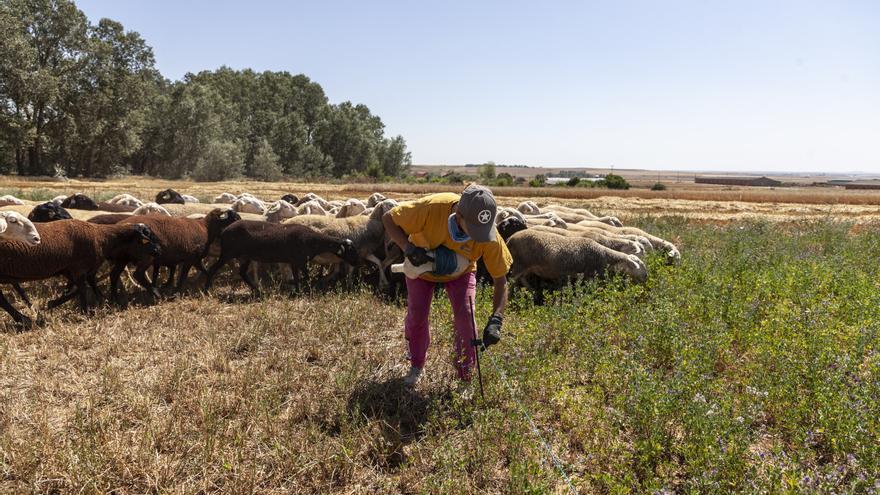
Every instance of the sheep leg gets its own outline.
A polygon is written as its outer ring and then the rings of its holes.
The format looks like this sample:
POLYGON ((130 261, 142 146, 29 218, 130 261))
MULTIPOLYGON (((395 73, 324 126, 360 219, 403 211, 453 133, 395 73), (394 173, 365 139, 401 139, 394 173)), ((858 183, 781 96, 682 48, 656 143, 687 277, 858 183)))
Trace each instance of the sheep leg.
POLYGON ((181 264, 181 269, 176 287, 174 291, 178 293, 182 290, 184 283, 185 283, 189 272, 192 265, 188 264, 181 264))
POLYGON ((133 275, 137 283, 143 287, 147 292, 147 293, 151 295, 154 300, 160 298, 161 295, 156 287, 152 285, 150 281, 146 275, 146 271, 149 265, 145 266, 139 265, 136 269, 133 275))
POLYGON ((6 298, 4 294, 0 291, 0 305, 13 319, 17 324, 29 329, 33 324, 32 320, 18 311, 6 298))
POLYGON ((75 296, 77 296, 80 290, 73 280, 69 278, 68 288, 65 293, 65 294, 58 298, 52 300, 47 303, 46 309, 49 310, 53 309, 64 304, 75 296))
POLYGON ((110 273, 110 296, 111 300, 118 304, 121 304, 119 300, 118 295, 120 283, 120 278, 122 273, 126 267, 126 263, 122 262, 116 264, 113 268, 110 273))
POLYGON ((87 277, 83 276, 78 279, 74 282, 78 290, 76 292, 78 296, 79 301, 80 309, 82 313, 88 313, 89 309, 87 294, 88 288, 86 280, 87 277))
POLYGON ((104 294, 100 291, 96 277, 96 273, 92 273, 87 275, 86 276, 86 280, 94 292, 96 297, 96 303, 101 304, 104 298, 104 294))
POLYGON ((15 291, 21 300, 29 307, 33 306, 31 302, 27 296, 23 288, 18 283, 13 283, 12 286, 15 291))
POLYGON ((157 263, 156 262, 153 266, 152 280, 154 284, 158 285, 158 282, 160 274, 161 266, 157 263))
POLYGON ((219 271, 229 260, 224 258, 221 256, 211 267, 208 271, 203 291, 205 292, 209 291, 216 275, 219 271))
POLYGON ((364 258, 377 266, 379 272, 379 276, 380 280, 379 285, 380 289, 386 289, 390 285, 385 273, 382 261, 377 258, 374 254, 370 254, 364 258))
POLYGON ((246 259, 239 259, 239 274, 243 281, 251 288, 252 292, 255 297, 260 297, 260 289, 258 285, 252 280, 248 271, 252 260, 246 259))
MULTIPOLYGON (((175 273, 178 265, 168 265, 168 270, 169 272, 167 282, 163 285, 163 289, 167 289, 173 286, 174 284, 175 273)), ((154 284, 158 285, 158 279, 154 279, 154 284)))

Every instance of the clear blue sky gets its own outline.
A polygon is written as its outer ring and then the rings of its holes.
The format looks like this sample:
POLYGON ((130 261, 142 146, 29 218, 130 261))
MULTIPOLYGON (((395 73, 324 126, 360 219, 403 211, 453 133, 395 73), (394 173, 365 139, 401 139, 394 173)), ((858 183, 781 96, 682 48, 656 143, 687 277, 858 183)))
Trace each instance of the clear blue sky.
POLYGON ((880 171, 880 1, 790 1, 500 2, 260 1, 78 0, 77 4, 93 22, 107 16, 142 34, 155 51, 158 67, 167 78, 180 79, 184 74, 222 66, 303 73, 321 84, 332 102, 351 101, 365 104, 383 119, 389 133, 405 136, 416 164, 509 163, 547 165, 750 171, 880 171))

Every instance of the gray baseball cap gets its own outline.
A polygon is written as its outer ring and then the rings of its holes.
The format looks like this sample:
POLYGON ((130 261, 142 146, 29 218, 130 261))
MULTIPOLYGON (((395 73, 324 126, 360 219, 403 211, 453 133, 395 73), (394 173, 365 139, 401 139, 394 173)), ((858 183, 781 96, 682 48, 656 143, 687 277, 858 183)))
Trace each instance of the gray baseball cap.
POLYGON ((475 242, 489 242, 495 240, 495 220, 497 209, 495 200, 491 191, 487 187, 471 184, 462 192, 458 206, 458 211, 466 224, 469 235, 475 242))

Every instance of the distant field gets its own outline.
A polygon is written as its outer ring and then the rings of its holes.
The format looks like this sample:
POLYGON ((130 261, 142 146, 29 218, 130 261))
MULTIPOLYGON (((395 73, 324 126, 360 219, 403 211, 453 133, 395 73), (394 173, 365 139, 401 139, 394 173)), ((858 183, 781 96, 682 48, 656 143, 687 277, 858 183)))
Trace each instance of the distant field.
MULTIPOLYGON (((46 326, 30 332, 0 334, 0 491, 11 493, 487 493, 565 493, 565 485, 544 456, 515 400, 527 408, 581 493, 873 493, 880 489, 880 283, 880 236, 875 229, 853 232, 851 223, 832 221, 698 223, 679 217, 633 219, 634 224, 678 243, 683 255, 681 266, 666 266, 657 257, 649 259, 650 277, 644 286, 617 280, 592 283, 551 296, 546 306, 535 307, 526 293, 516 295, 505 321, 505 339, 483 359, 486 400, 464 401, 453 391, 451 316, 445 296, 434 300, 432 349, 425 378, 411 395, 400 388, 406 368, 401 330, 405 308, 362 290, 295 298, 275 290, 259 301, 248 298, 246 288, 227 274, 210 297, 196 293, 150 307, 135 305, 124 311, 106 307, 87 317, 67 308, 45 314, 46 326), (506 372, 518 397, 512 398, 494 365, 506 372)), ((28 285, 39 306, 60 289, 60 283, 28 285)), ((480 292, 477 314, 489 312, 490 294, 480 292)))
MULTIPOLYGON (((645 189, 632 189, 624 191, 598 189, 555 187, 534 188, 524 187, 501 187, 493 188, 501 204, 511 206, 529 198, 543 205, 556 202, 582 207, 623 218, 634 218, 648 216, 683 216, 695 221, 722 222, 749 220, 787 221, 837 218, 862 224, 880 221, 880 191, 851 191, 822 188, 725 188, 718 186, 694 186, 690 188, 672 188, 666 191, 652 191, 645 189)), ((399 199, 410 199, 426 193, 458 190, 461 185, 415 184, 355 184, 269 183, 238 181, 215 183, 200 183, 133 177, 118 180, 57 182, 46 180, 21 180, 0 177, 0 194, 13 194, 24 199, 44 200, 60 194, 83 192, 98 199, 105 199, 122 192, 128 192, 145 199, 154 198, 157 192, 172 187, 184 193, 191 194, 206 202, 222 192, 252 192, 267 198, 277 198, 288 192, 298 194, 314 192, 330 199, 342 199, 350 197, 366 198, 370 193, 378 191, 399 199)))

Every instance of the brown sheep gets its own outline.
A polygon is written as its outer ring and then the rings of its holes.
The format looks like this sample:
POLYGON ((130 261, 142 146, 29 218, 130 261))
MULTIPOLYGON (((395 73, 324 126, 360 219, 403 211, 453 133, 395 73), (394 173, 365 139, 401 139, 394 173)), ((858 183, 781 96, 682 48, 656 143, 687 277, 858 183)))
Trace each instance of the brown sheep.
POLYGON ((225 229, 220 235, 221 247, 221 254, 218 260, 210 269, 205 285, 205 291, 209 290, 218 271, 227 263, 233 259, 238 260, 240 276, 251 289, 255 297, 260 294, 259 286, 249 277, 248 268, 252 262, 289 264, 292 271, 295 285, 299 290, 302 275, 306 273, 308 260, 320 256, 332 255, 350 263, 357 263, 358 255, 352 244, 351 240, 323 234, 303 225, 285 224, 274 224, 260 221, 240 220, 225 229))
MULTIPOLYGON (((97 225, 77 220, 64 220, 36 225, 41 237, 40 245, 32 246, 16 241, 0 242, 0 283, 17 283, 40 280, 61 276, 74 283, 77 290, 49 303, 50 308, 64 303, 75 294, 79 295, 81 310, 88 311, 86 283, 94 283, 94 275, 105 260, 125 256, 156 255, 160 250, 148 227, 142 224, 120 225, 97 225)), ((18 311, 0 293, 0 306, 8 312, 18 324, 30 326, 32 322, 18 311)))
MULTIPOLYGON (((147 279, 145 272, 151 265, 155 269, 160 266, 175 267, 179 265, 180 269, 175 292, 179 292, 186 280, 190 269, 194 266, 204 273, 206 271, 201 261, 207 254, 212 242, 219 237, 220 232, 229 225, 240 219, 237 213, 231 210, 215 209, 202 219, 195 219, 149 215, 131 217, 122 220, 119 224, 142 223, 150 227, 157 237, 162 250, 160 255, 151 260, 142 260, 136 264, 136 269, 133 275, 135 280, 154 297, 158 297, 159 293, 153 282, 147 279)), ((118 267, 115 271, 117 279, 122 270, 118 267)), ((172 270, 171 277, 175 275, 172 270)))

